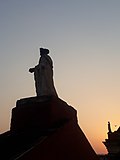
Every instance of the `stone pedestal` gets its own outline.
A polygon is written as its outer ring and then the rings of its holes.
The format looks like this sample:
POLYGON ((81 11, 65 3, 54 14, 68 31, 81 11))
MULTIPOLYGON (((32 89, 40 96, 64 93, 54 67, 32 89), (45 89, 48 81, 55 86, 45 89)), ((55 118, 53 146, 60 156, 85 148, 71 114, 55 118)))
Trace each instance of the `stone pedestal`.
POLYGON ((21 99, 16 102, 16 107, 12 109, 12 113, 11 126, 10 130, 13 132, 23 132, 29 130, 35 130, 37 129, 42 130, 46 130, 51 129, 58 128, 65 123, 71 119, 74 119, 76 122, 77 124, 77 113, 75 109, 67 104, 67 103, 56 97, 52 96, 53 97, 33 97, 29 98, 21 99))
POLYGON ((98 157, 91 146, 85 135, 82 131, 78 124, 77 119, 77 112, 74 108, 70 106, 65 102, 57 97, 51 96, 53 97, 33 97, 21 99, 16 102, 16 107, 12 109, 11 126, 9 132, 0 136, 0 140, 2 148, 1 151, 1 156, 8 160, 38 160, 98 160, 98 157))

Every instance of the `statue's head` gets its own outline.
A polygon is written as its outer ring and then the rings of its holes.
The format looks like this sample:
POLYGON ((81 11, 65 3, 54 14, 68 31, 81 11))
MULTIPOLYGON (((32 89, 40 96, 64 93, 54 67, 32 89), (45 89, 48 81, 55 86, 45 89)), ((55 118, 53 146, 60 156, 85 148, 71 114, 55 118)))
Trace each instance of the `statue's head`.
POLYGON ((40 55, 47 54, 49 54, 49 50, 45 48, 40 48, 40 55))

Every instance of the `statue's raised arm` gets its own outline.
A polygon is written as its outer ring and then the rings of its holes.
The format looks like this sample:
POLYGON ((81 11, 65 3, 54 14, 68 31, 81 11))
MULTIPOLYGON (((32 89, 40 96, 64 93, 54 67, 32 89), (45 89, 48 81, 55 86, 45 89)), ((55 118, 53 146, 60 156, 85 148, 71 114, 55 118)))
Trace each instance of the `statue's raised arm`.
POLYGON ((40 52, 41 58, 40 56, 39 64, 33 68, 31 68, 30 67, 29 72, 32 73, 34 72, 34 76, 35 82, 36 92, 37 96, 57 96, 57 93, 54 86, 53 75, 53 63, 51 57, 47 54, 49 54, 49 50, 48 49, 40 48, 40 52))
POLYGON ((31 73, 33 73, 35 70, 35 68, 30 68, 29 71, 31 73))

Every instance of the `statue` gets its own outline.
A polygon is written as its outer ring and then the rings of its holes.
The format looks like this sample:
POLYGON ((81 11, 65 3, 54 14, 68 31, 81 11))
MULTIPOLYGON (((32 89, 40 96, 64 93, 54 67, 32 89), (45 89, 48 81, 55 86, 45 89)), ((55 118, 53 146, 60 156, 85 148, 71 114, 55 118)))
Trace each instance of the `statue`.
POLYGON ((29 72, 32 73, 34 72, 34 76, 35 82, 36 92, 37 96, 58 96, 54 86, 53 77, 53 64, 52 60, 48 54, 49 54, 49 50, 44 48, 40 48, 40 52, 41 58, 40 56, 39 64, 34 67, 35 68, 31 68, 30 67, 29 72))

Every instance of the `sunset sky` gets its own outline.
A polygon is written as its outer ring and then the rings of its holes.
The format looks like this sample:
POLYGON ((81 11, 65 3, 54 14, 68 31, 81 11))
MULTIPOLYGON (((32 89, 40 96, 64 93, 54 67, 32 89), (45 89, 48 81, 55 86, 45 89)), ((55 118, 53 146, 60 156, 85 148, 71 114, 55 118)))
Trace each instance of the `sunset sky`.
POLYGON ((34 66, 38 63, 39 57, 39 48, 44 47, 50 49, 50 55, 54 63, 54 83, 59 97, 75 108, 77 111, 79 125, 83 131, 96 152, 97 153, 107 153, 107 152, 102 142, 107 138, 107 124, 109 120, 111 123, 112 131, 117 130, 120 125, 120 0, 0 0, 0 91, 0 134, 10 129, 11 111, 16 104, 16 100, 27 97, 35 96, 35 92, 33 75, 28 72, 29 68, 34 66))

